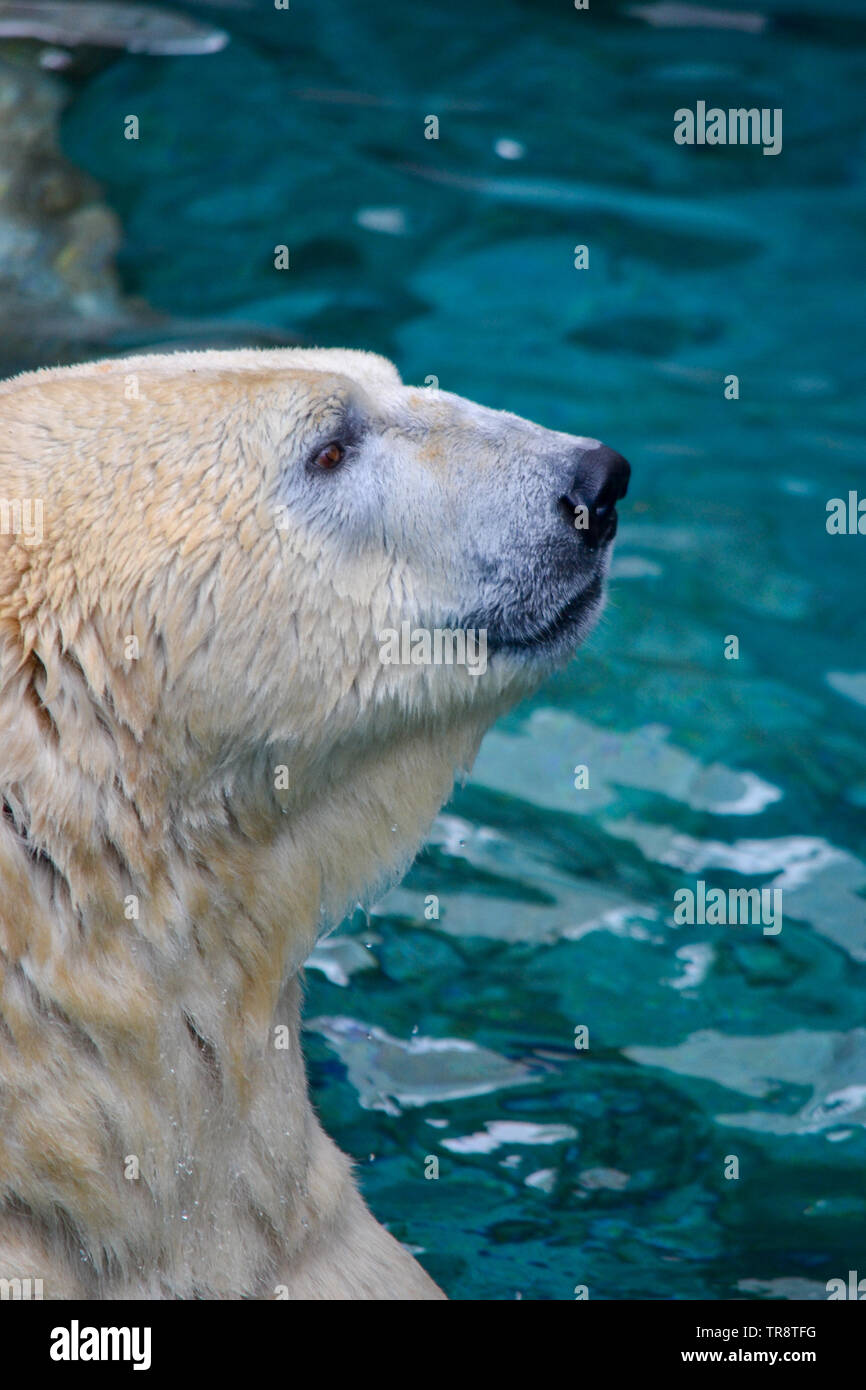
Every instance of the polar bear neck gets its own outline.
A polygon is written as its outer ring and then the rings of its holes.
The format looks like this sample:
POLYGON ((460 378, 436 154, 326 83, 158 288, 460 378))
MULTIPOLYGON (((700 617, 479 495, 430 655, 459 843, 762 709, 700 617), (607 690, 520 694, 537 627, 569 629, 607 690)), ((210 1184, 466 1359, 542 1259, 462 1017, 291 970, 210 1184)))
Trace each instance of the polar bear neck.
MULTIPOLYGON (((72 700, 76 720, 91 721, 101 737, 86 742, 45 727, 44 703, 28 698, 22 667, 14 718, 16 763, 7 767, 0 858, 6 892, 0 911, 0 1050, 12 1049, 2 1075, 17 1075, 20 1092, 0 1141, 0 1174, 12 1199, 6 1226, 23 1210, 46 1239, 75 1246, 73 1294, 115 1291, 142 1266, 159 1271, 153 1296, 263 1295, 297 1263, 296 1252, 345 1208, 368 1220, 344 1160, 319 1128, 308 1099, 300 1041, 300 968, 323 925, 403 871, 451 787, 455 770, 470 764, 487 719, 392 733, 387 748, 334 747, 305 798, 278 803, 261 771, 274 756, 265 747, 200 784, 196 800, 178 801, 171 786, 143 777, 141 767, 163 766, 164 740, 139 739, 72 700), (26 1097, 38 1094, 51 1102, 30 1107, 26 1097)), ((36 1247, 33 1268, 69 1268, 55 1250, 36 1247)), ((0 1255, 10 1236, 0 1217, 0 1255)))

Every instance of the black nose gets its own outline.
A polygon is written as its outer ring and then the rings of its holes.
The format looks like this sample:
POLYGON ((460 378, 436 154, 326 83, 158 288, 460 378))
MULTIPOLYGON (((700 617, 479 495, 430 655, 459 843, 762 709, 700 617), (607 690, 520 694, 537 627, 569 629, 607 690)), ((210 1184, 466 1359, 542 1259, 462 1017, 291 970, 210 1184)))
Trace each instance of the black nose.
POLYGON ((569 523, 581 534, 590 548, 595 548, 613 539, 617 528, 616 502, 626 495, 631 470, 629 464, 623 456, 607 446, 602 445, 594 449, 582 451, 572 485, 560 499, 560 507, 569 523))

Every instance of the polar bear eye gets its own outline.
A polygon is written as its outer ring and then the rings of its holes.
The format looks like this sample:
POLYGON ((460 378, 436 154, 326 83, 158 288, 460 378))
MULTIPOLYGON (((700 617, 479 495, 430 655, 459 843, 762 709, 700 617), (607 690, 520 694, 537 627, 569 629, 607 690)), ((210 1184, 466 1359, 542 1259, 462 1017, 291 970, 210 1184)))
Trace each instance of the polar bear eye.
POLYGON ((327 470, 334 470, 342 461, 346 452, 343 446, 336 442, 332 442, 318 453, 314 461, 314 466, 327 470))

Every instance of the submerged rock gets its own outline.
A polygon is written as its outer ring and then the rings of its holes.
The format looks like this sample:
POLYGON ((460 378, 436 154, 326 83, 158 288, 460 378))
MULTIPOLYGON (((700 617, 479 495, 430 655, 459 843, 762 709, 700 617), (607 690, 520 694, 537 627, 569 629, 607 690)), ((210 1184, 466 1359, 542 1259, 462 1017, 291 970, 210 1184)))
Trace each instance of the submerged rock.
POLYGON ((105 340, 107 322, 115 326, 130 318, 121 296, 113 261, 120 239, 119 221, 101 199, 96 184, 62 157, 57 138, 58 124, 65 97, 59 80, 32 63, 0 60, 0 320, 4 325, 0 349, 0 371, 4 374, 49 356, 63 355, 62 343, 88 341, 88 326, 99 324, 94 341, 105 340))
MULTIPOLYGON (((0 378, 39 365, 69 363, 112 353, 182 350, 186 348, 279 345, 297 343, 296 336, 278 329, 239 320, 180 319, 158 313, 143 301, 124 296, 114 262, 122 237, 120 221, 104 201, 97 183, 65 158, 59 144, 60 119, 70 91, 63 79, 47 69, 41 59, 53 50, 12 42, 0 45, 0 359, 0 378)), ((0 16, 14 7, 0 5, 0 16)))
POLYGON ((127 344, 139 346, 151 336, 174 337, 171 325, 144 304, 123 297, 114 262, 122 238, 119 220, 103 200, 96 183, 62 156, 58 127, 68 91, 56 74, 70 68, 68 49, 93 55, 95 48, 153 54, 212 53, 226 44, 227 34, 165 10, 121 3, 11 3, 0 0, 0 324, 0 377, 39 364, 79 360, 127 344))

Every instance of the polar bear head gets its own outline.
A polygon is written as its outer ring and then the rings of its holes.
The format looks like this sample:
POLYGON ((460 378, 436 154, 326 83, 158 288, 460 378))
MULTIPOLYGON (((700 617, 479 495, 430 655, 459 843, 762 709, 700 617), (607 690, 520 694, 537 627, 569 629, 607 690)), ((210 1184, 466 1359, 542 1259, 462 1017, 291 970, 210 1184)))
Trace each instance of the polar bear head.
MULTIPOLYGON (((0 538, 0 634, 6 670, 0 715, 5 785, 21 787, 20 827, 77 880, 73 896, 92 893, 93 853, 69 849, 82 834, 81 795, 65 794, 55 773, 70 763, 99 790, 87 799, 84 832, 123 846, 137 825, 149 830, 173 820, 191 837, 233 824, 242 840, 266 844, 318 816, 332 828, 311 852, 316 896, 328 916, 405 865, 459 770, 468 766, 488 723, 572 652, 598 614, 628 464, 596 440, 555 432, 440 390, 404 386, 391 363, 361 351, 295 350, 185 353, 118 360, 22 376, 0 387, 0 500, 39 508, 39 536, 21 528, 0 538)), ((126 873, 145 873, 152 851, 121 851, 126 873)))

